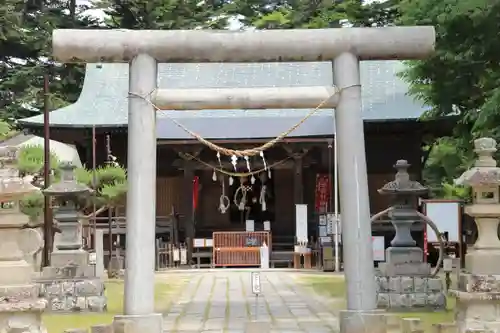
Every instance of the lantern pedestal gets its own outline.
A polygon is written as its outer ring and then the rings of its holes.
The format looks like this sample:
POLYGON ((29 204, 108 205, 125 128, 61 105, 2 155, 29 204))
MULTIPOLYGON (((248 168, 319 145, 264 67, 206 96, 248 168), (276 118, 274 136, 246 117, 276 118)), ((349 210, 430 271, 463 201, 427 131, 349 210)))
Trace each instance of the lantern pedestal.
POLYGON ((0 332, 26 332, 41 333, 46 332, 42 326, 41 319, 41 315, 47 306, 47 302, 43 299, 39 298, 39 290, 36 284, 32 283, 32 266, 23 259, 23 254, 19 249, 16 240, 19 239, 20 233, 30 232, 28 230, 22 231, 14 229, 4 229, 0 226, 0 261, 0 332))
POLYGON ((500 199, 499 195, 500 171, 493 156, 496 149, 496 141, 490 138, 482 138, 474 141, 475 151, 478 155, 474 167, 464 173, 456 182, 460 185, 471 186, 473 194, 473 203, 465 208, 465 213, 474 218, 478 229, 478 237, 476 243, 469 249, 465 257, 465 270, 460 275, 458 288, 449 292, 456 297, 456 320, 459 332, 464 333, 474 329, 483 332, 500 332, 500 241, 497 233, 500 214, 500 199))
POLYGON ((54 251, 51 256, 51 267, 55 268, 62 269, 73 266, 76 268, 74 275, 68 277, 74 278, 75 277, 94 277, 94 271, 93 267, 89 263, 88 256, 89 256, 88 252, 81 249, 77 250, 62 250, 54 251))

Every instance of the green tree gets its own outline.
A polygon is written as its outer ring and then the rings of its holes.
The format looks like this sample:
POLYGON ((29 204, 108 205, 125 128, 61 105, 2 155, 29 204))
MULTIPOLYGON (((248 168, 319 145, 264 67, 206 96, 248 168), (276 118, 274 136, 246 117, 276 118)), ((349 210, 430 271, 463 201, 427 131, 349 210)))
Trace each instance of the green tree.
POLYGON ((394 19, 398 16, 397 6, 398 0, 389 0, 382 3, 374 3, 364 4, 358 0, 328 1, 292 0, 293 1, 279 0, 274 1, 244 0, 236 0, 227 5, 228 12, 239 17, 242 24, 246 26, 253 26, 259 29, 317 28, 322 28, 347 26, 385 26, 393 23, 394 19))
POLYGON ((462 173, 470 167, 471 157, 471 151, 467 150, 460 146, 456 139, 452 137, 439 138, 435 143, 424 148, 428 150, 429 156, 424 166, 423 175, 426 185, 430 187, 432 197, 452 199, 467 199, 469 192, 461 187, 454 185, 454 180, 462 173))
POLYGON ((192 29, 207 28, 222 29, 227 26, 227 16, 224 15, 223 9, 226 2, 221 0, 210 1, 188 0, 130 0, 126 1, 116 0, 98 0, 95 4, 104 10, 108 17, 106 21, 107 26, 111 28, 142 29, 157 29, 161 30, 180 29, 192 29))
POLYGON ((411 94, 432 108, 425 116, 429 118, 448 116, 455 116, 457 120, 453 139, 437 142, 437 152, 448 152, 439 158, 439 163, 428 162, 426 171, 427 179, 431 186, 441 185, 438 180, 444 181, 446 185, 451 185, 451 179, 458 177, 463 170, 470 165, 473 158, 471 141, 475 138, 486 135, 500 140, 500 114, 498 108, 500 101, 500 55, 497 50, 500 27, 500 3, 485 0, 402 0, 399 9, 401 16, 398 23, 408 25, 434 25, 436 30, 436 52, 426 60, 408 62, 408 70, 401 76, 410 83, 411 94), (441 173, 446 167, 446 176, 444 180, 441 173))
MULTIPOLYGON (((126 171, 121 165, 115 165, 109 164, 98 168, 94 171, 83 168, 76 168, 75 173, 77 181, 85 184, 95 191, 95 195, 85 198, 81 203, 87 213, 92 210, 95 203, 96 209, 96 215, 112 207, 120 201, 126 193, 127 187, 127 178, 126 171)), ((17 167, 21 174, 28 175, 32 175, 40 177, 44 162, 44 151, 42 146, 27 146, 20 149, 18 157, 17 167)), ((21 202, 21 210, 34 220, 42 214, 43 210, 43 194, 39 192, 26 196, 21 202)), ((60 162, 55 154, 51 154, 51 167, 55 171, 53 182, 59 179, 58 167, 60 162)))
POLYGON ((82 65, 53 63, 50 59, 52 30, 56 28, 78 28, 97 27, 97 19, 82 14, 89 8, 85 6, 78 6, 73 9, 68 6, 71 2, 60 0, 38 1, 5 0, 5 4, 0 5, 0 66, 0 97, 1 102, 0 113, 0 119, 11 121, 15 119, 39 114, 43 108, 43 75, 49 73, 50 77, 50 104, 54 109, 76 101, 80 93, 83 79, 83 69, 82 65), (38 4, 44 3, 43 7, 38 4))

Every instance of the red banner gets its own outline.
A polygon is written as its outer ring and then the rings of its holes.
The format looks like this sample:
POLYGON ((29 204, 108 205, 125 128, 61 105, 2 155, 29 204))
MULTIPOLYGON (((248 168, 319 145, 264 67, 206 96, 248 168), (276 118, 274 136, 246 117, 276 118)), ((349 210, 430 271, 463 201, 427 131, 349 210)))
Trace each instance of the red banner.
POLYGON ((331 192, 329 176, 324 174, 317 174, 316 181, 315 211, 319 213, 326 213, 330 209, 329 204, 331 192))
POLYGON ((199 186, 199 177, 197 176, 195 176, 193 180, 193 194, 192 198, 193 202, 193 211, 197 209, 198 202, 199 186))

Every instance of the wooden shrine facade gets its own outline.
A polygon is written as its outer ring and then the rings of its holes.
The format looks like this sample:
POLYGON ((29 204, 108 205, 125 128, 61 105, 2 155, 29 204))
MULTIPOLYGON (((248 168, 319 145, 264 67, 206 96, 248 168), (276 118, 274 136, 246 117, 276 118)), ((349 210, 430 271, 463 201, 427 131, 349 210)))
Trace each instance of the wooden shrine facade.
MULTIPOLYGON (((232 187, 229 184, 229 176, 225 175, 224 179, 226 192, 231 205, 230 209, 223 215, 218 209, 222 190, 218 171, 218 180, 214 182, 214 168, 219 166, 216 153, 194 140, 158 140, 157 157, 157 215, 159 219, 170 215, 173 207, 180 215, 180 239, 194 231, 193 237, 208 237, 215 231, 244 230, 245 225, 235 212, 234 192, 239 183, 236 178, 232 187), (198 180, 198 205, 193 210, 193 180, 196 176, 198 180)), ((267 219, 271 220, 271 228, 274 236, 293 236, 295 232, 295 204, 303 203, 308 205, 311 235, 315 234, 316 217, 314 212, 316 179, 317 174, 333 174, 333 151, 330 144, 333 138, 323 137, 297 137, 284 140, 265 152, 266 164, 281 163, 272 169, 271 185, 272 197, 269 201, 267 219)), ((414 120, 397 120, 399 121, 365 123, 365 138, 371 213, 375 214, 389 205, 387 198, 378 194, 377 190, 394 177, 393 163, 399 159, 407 159, 412 165, 410 172, 413 179, 420 180, 425 156, 422 146, 426 136, 435 135, 448 127, 449 123, 441 121, 421 122, 414 120)), ((106 137, 109 136, 112 155, 116 157, 118 162, 126 166, 127 154, 127 129, 96 128, 96 161, 98 166, 106 162, 106 137)), ((91 129, 72 129, 58 128, 51 131, 51 139, 74 144, 78 150, 83 163, 90 166, 92 162, 91 129)), ((232 140, 214 140, 215 143, 228 148, 243 149, 257 146, 269 140, 253 139, 236 139, 232 140)), ((375 233, 393 234, 391 224, 380 224, 373 228, 375 233)), ((257 156, 250 159, 251 170, 263 169, 263 160, 257 156)), ((229 157, 222 157, 223 169, 230 172, 234 170, 229 157)), ((238 171, 246 171, 245 160, 239 160, 238 171)))

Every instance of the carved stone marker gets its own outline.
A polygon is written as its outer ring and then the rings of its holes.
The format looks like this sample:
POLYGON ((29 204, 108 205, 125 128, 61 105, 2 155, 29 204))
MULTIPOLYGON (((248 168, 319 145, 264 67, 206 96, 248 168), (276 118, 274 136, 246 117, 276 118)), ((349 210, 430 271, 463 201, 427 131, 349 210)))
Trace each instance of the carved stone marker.
POLYGON ((496 140, 489 138, 481 138, 474 141, 475 151, 478 156, 474 166, 463 174, 455 183, 472 187, 472 204, 465 208, 466 213, 474 218, 478 228, 478 237, 474 246, 468 248, 468 252, 465 257, 465 272, 461 273, 457 290, 450 291, 457 297, 457 309, 456 320, 460 333, 475 329, 496 332, 500 331, 500 241, 497 233, 500 215, 500 199, 499 195, 500 171, 493 156, 496 151, 496 140))
POLYGON ((394 180, 384 185, 378 192, 383 195, 391 196, 392 204, 389 216, 396 231, 395 237, 391 242, 391 246, 386 249, 387 262, 378 264, 381 275, 376 278, 378 290, 377 297, 378 308, 399 309, 417 308, 438 309, 444 309, 446 305, 446 298, 443 292, 443 284, 441 279, 431 277, 431 265, 423 262, 423 252, 421 248, 416 246, 416 243, 411 234, 411 225, 420 220, 416 210, 418 198, 427 193, 428 189, 417 182, 411 180, 407 170, 410 166, 406 160, 398 160, 394 166, 397 172, 394 180))
MULTIPOLYGON (((36 284, 32 283, 33 267, 24 260, 24 255, 18 241, 28 238, 30 234, 37 232, 32 229, 20 229, 28 220, 27 216, 23 217, 19 212, 19 201, 24 195, 39 190, 19 177, 18 172, 14 167, 16 155, 16 149, 2 147, 0 151, 0 332, 28 332, 39 333, 44 332, 41 322, 41 313, 45 310, 47 302, 39 297, 36 284)), ((37 243, 29 251, 36 251, 37 243)))

